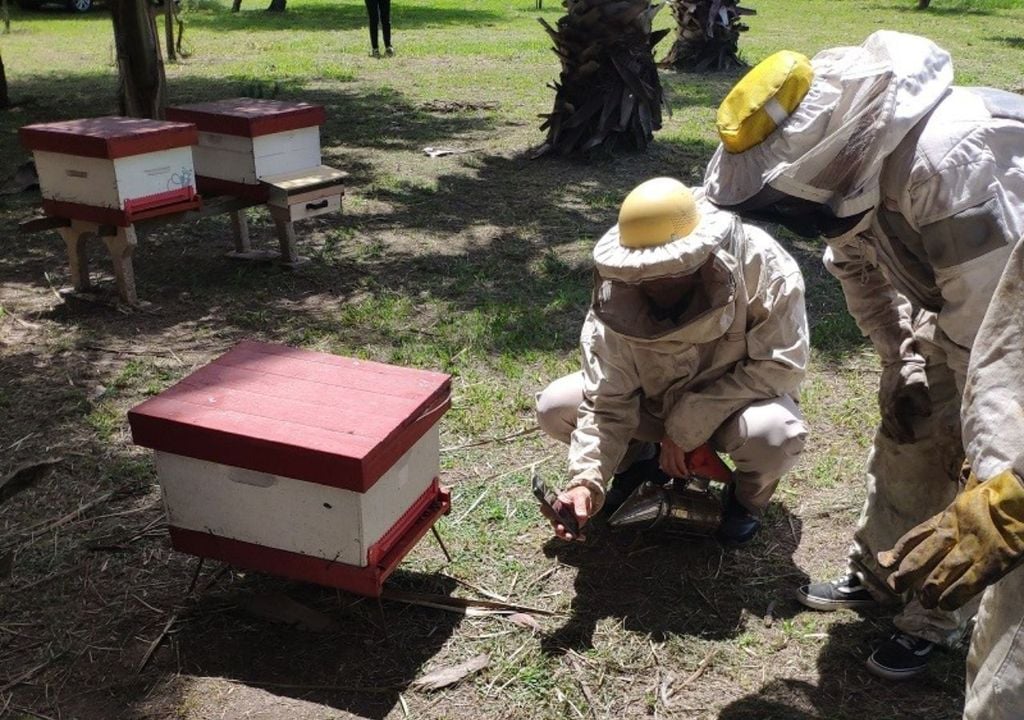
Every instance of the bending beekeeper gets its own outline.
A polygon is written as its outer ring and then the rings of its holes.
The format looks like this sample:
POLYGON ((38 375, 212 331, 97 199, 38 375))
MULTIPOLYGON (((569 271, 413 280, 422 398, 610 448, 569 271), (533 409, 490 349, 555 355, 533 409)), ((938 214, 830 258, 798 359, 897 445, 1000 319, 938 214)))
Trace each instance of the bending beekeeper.
MULTIPOLYGON (((778 221, 802 236, 826 239, 825 265, 841 282, 849 311, 881 357, 882 369, 879 393, 881 420, 866 466, 867 498, 854 537, 846 576, 799 588, 798 599, 815 609, 857 608, 904 600, 885 585, 888 572, 875 561, 876 552, 890 548, 908 529, 946 507, 956 497, 963 455, 960 424, 960 401, 974 338, 1014 242, 1024 231, 1024 98, 989 88, 954 88, 950 56, 926 38, 880 30, 859 46, 827 49, 810 59, 785 50, 763 61, 735 86, 718 109, 718 126, 722 143, 706 170, 705 187, 710 201, 748 217, 778 221)), ((868 667, 877 674, 898 680, 923 671, 934 646, 958 641, 976 605, 970 603, 956 610, 930 610, 911 597, 895 620, 898 632, 869 656, 868 667)), ((997 470, 990 464, 974 471, 987 478, 997 470)))
POLYGON ((983 592, 967 659, 967 681, 964 720, 1014 720, 1024 717, 1024 568, 1020 567, 1024 558, 1024 341, 1024 239, 1017 244, 975 340, 964 393, 963 428, 967 455, 975 469, 965 491, 943 512, 908 532, 891 552, 880 553, 879 560, 885 567, 899 566, 888 580, 898 593, 917 587, 924 606, 955 610, 983 592))
MULTIPOLYGON (((750 541, 760 527, 760 518, 782 475, 795 465, 807 434, 796 400, 808 358, 808 338, 802 277, 793 259, 766 233, 711 205, 675 179, 657 178, 638 185, 623 201, 617 223, 598 241, 593 252, 596 271, 592 302, 581 332, 583 370, 556 380, 537 396, 539 426, 550 435, 569 444, 569 482, 558 500, 573 508, 580 528, 604 507, 608 512, 642 481, 687 476, 686 454, 705 444, 730 455, 737 469, 725 493, 724 516, 718 537, 727 544, 750 541)), ((556 534, 567 540, 575 537, 553 517, 556 534)))

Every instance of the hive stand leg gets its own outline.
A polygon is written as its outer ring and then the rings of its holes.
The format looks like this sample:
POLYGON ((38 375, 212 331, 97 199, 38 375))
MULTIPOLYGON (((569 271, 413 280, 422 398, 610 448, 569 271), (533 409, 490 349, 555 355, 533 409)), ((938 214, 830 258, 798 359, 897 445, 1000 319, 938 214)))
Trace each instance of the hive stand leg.
POLYGON ((248 253, 251 249, 247 220, 244 209, 230 212, 231 217, 235 248, 235 252, 239 254, 248 253))
POLYGON ((69 268, 73 287, 76 292, 87 292, 91 287, 86 249, 86 242, 89 238, 97 236, 99 226, 92 222, 72 221, 71 226, 58 228, 67 248, 69 268))
POLYGON ((437 526, 432 525, 431 530, 434 537, 438 543, 448 563, 452 562, 451 556, 436 527, 437 526))
POLYGON ((227 253, 228 258, 244 260, 266 260, 278 258, 278 252, 270 250, 252 250, 245 208, 230 212, 235 249, 227 253))
POLYGON ((106 244, 111 257, 119 296, 122 302, 130 306, 138 306, 136 291, 132 258, 137 242, 137 236, 133 225, 128 227, 117 227, 115 235, 106 235, 102 237, 106 244))
POLYGON ((296 247, 296 237, 293 223, 290 218, 288 209, 268 206, 276 226, 279 242, 281 255, 280 260, 282 264, 294 268, 306 263, 309 259, 298 255, 296 247))

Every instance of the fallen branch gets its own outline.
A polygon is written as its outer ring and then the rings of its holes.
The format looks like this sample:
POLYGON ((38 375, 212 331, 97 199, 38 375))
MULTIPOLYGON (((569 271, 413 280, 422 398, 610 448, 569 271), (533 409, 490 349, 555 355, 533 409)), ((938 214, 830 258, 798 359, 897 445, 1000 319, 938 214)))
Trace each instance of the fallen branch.
POLYGON ((40 719, 41 720, 57 720, 51 716, 43 714, 37 711, 21 706, 12 705, 11 709, 20 713, 26 714, 40 719))
POLYGON ((22 673, 2 686, 0 686, 0 694, 30 679, 53 662, 56 657, 51 657, 42 663, 22 673))
MULTIPOLYGON (((712 648, 691 675, 683 681, 680 687, 685 687, 700 677, 705 671, 717 653, 717 648, 712 648)), ((676 694, 674 690, 672 694, 676 694)))
POLYGON ((499 613, 506 613, 525 612, 549 616, 560 615, 557 612, 513 603, 485 600, 460 598, 451 596, 409 592, 393 589, 385 588, 381 595, 382 599, 439 608, 465 614, 468 609, 487 610, 499 613))
POLYGON ((19 532, 14 536, 21 536, 43 534, 60 527, 86 512, 110 499, 119 490, 115 490, 104 494, 54 521, 44 521, 19 532))
MULTIPOLYGON (((581 677, 574 677, 588 703, 588 708, 592 717, 597 719, 596 707, 593 695, 589 688, 581 677)), ((580 665, 575 654, 571 653, 565 656, 567 660, 578 674, 583 669, 580 665)))
POLYGON ((135 674, 140 674, 148 664, 156 649, 162 642, 169 632, 171 628, 178 618, 178 613, 174 613, 170 618, 159 635, 152 641, 135 672, 135 674))
POLYGON ((502 437, 494 438, 485 438, 461 445, 444 448, 440 450, 441 453, 452 452, 459 450, 495 443, 506 442, 506 441, 534 433, 540 430, 539 426, 536 425, 531 427, 502 437))

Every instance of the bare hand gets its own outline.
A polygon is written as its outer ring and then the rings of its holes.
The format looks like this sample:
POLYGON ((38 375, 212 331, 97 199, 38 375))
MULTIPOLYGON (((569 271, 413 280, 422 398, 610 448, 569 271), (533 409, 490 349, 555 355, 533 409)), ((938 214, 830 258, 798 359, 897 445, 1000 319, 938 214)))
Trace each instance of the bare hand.
POLYGON ((591 490, 585 486, 578 486, 562 492, 558 496, 557 501, 564 507, 571 508, 576 518, 580 533, 576 534, 569 532, 557 516, 549 509, 541 504, 541 511, 550 521, 557 537, 569 541, 578 540, 582 541, 586 538, 582 533, 582 529, 591 515, 591 509, 593 505, 591 490))
POLYGON ((687 466, 684 451, 677 445, 666 435, 662 440, 659 461, 662 471, 674 478, 683 478, 689 476, 689 470, 687 466))

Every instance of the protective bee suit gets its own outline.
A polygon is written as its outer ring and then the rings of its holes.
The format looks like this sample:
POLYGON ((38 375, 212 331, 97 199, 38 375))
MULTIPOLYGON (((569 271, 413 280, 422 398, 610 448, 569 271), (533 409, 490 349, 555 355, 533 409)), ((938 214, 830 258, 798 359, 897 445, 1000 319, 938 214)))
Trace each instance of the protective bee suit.
POLYGON ((878 559, 887 567, 899 566, 889 580, 896 589, 919 588, 923 603, 955 609, 984 589, 968 656, 964 718, 968 720, 1015 720, 1024 716, 1024 586, 1024 448, 1024 286, 1024 238, 1014 250, 977 335, 965 387, 963 421, 965 446, 977 465, 994 473, 984 478, 975 472, 967 488, 945 511, 908 532, 891 552, 883 552, 878 559))
MULTIPOLYGON (((797 461, 807 433, 795 400, 805 372, 809 348, 802 277, 793 259, 764 232, 707 203, 697 192, 693 203, 694 223, 677 222, 670 237, 638 247, 624 246, 620 234, 623 218, 598 241, 593 253, 596 270, 592 303, 581 331, 582 372, 559 378, 537 396, 539 425, 552 436, 569 443, 569 487, 588 486, 599 510, 608 481, 619 467, 633 460, 626 455, 633 440, 660 441, 667 435, 685 452, 708 442, 734 459, 736 499, 749 510, 759 514, 767 504, 781 476, 797 461), (652 304, 645 293, 650 283, 689 283, 693 290, 677 311, 663 311, 652 304)), ((647 183, 665 182, 684 187, 677 181, 661 178, 647 183)))
MULTIPOLYGON (((1024 232, 1024 101, 1015 95, 994 89, 953 87, 951 57, 928 39, 882 30, 869 36, 861 46, 829 49, 812 58, 808 85, 764 104, 760 127, 750 136, 751 122, 724 138, 704 177, 708 198, 718 205, 783 222, 802 235, 821 235, 827 240, 826 266, 840 280, 850 312, 879 353, 883 367, 879 395, 882 425, 876 435, 867 468, 868 497, 856 532, 849 562, 881 600, 888 571, 877 564, 875 554, 890 547, 908 529, 947 506, 957 493, 961 452, 959 410, 971 348, 980 324, 1013 245, 1024 232)), ((954 612, 928 611, 913 599, 895 622, 903 631, 938 642, 955 640, 971 613, 971 606, 954 612)), ((978 453, 977 446, 996 447, 984 439, 968 446, 967 459, 980 477, 991 477, 1011 459, 994 452, 978 453)))

